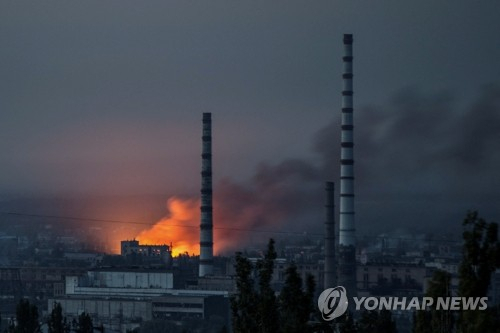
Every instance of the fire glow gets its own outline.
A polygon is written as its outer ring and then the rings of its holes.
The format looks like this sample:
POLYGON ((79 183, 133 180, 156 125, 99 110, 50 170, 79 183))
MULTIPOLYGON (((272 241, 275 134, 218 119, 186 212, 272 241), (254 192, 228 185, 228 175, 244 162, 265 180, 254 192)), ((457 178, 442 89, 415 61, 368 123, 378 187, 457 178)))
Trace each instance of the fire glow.
POLYGON ((199 233, 200 205, 199 200, 191 199, 181 199, 174 197, 167 200, 167 208, 169 215, 163 218, 150 228, 139 233, 135 238, 142 244, 168 244, 172 243, 172 255, 177 256, 180 254, 199 255, 199 233))
MULTIPOLYGON (((250 231, 260 229, 274 229, 281 228, 288 215, 295 213, 292 207, 296 207, 287 197, 277 205, 269 196, 276 197, 276 188, 272 191, 258 190, 250 191, 240 186, 223 181, 218 187, 217 193, 213 199, 213 225, 214 255, 221 255, 228 254, 256 241, 265 240, 273 235, 260 233, 253 237, 250 231)), ((174 196, 167 199, 167 215, 151 227, 136 234, 135 239, 141 243, 155 245, 172 243, 173 249, 172 255, 176 257, 180 254, 199 255, 200 231, 200 198, 181 198, 174 196)), ((288 189, 283 189, 283 193, 289 194, 288 189)))

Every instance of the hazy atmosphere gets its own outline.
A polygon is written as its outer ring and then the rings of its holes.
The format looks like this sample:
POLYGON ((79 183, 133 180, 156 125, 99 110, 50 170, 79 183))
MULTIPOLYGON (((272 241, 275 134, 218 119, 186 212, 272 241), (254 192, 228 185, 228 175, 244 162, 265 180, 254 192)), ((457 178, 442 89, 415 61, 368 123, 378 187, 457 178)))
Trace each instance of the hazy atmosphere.
MULTIPOLYGON (((398 230, 460 232, 460 222, 468 209, 478 209, 486 219, 498 221, 500 216, 500 44, 499 1, 459 1, 369 1, 365 2, 307 1, 107 1, 51 2, 5 1, 0 3, 0 207, 2 221, 20 226, 27 218, 5 214, 10 212, 152 223, 173 212, 173 205, 196 213, 174 217, 174 224, 198 225, 201 151, 201 113, 211 111, 213 120, 214 228, 220 240, 236 231, 216 227, 317 232, 323 228, 324 182, 339 180, 342 37, 345 32, 354 34, 355 163, 356 179, 356 226, 360 235, 398 230)), ((136 237, 145 225, 124 225, 110 240, 136 237)), ((242 244, 234 237, 219 247, 234 248, 242 244)))

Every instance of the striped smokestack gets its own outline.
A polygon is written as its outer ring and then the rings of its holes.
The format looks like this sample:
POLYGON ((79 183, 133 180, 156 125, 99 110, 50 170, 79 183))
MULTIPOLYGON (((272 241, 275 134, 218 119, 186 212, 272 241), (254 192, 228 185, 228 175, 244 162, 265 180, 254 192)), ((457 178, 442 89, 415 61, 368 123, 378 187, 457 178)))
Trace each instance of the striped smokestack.
POLYGON ((351 34, 344 34, 343 42, 344 44, 344 54, 343 61, 344 65, 343 80, 342 103, 341 146, 340 205, 339 238, 339 285, 344 286, 351 295, 356 294, 356 267, 355 252, 356 240, 355 229, 354 188, 353 123, 353 52, 352 50, 353 38, 351 34))
POLYGON ((336 287, 336 273, 335 250, 335 216, 334 218, 335 211, 334 204, 335 200, 334 193, 334 182, 326 182, 326 202, 325 206, 326 210, 325 233, 325 253, 324 276, 324 289, 336 287))
POLYGON ((201 212, 200 235, 200 251, 199 274, 200 277, 213 274, 213 235, 212 212, 212 155, 211 151, 212 146, 211 127, 211 113, 203 113, 202 151, 201 192, 201 212))

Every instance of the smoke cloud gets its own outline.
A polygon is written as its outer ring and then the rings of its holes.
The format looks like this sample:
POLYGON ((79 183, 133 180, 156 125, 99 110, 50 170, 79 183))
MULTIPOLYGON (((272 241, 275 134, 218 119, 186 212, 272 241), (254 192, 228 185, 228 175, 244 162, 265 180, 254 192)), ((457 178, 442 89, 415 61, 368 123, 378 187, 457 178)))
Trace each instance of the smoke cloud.
MULTIPOLYGON (((468 105, 460 106, 459 99, 448 93, 426 94, 416 88, 409 88, 399 91, 387 105, 362 107, 355 110, 355 154, 357 225, 360 234, 401 228, 434 231, 437 225, 442 230, 443 223, 459 231, 459 224, 467 209, 479 209, 492 219, 498 219, 499 213, 496 204, 500 198, 497 189, 500 185, 500 176, 497 171, 500 164, 500 88, 497 84, 482 87, 474 101, 468 105)), ((312 147, 318 158, 313 160, 301 159, 289 159, 277 164, 261 164, 250 181, 245 184, 238 184, 226 179, 216 186, 215 191, 220 207, 216 208, 220 217, 234 225, 250 228, 321 232, 323 227, 324 181, 331 180, 337 181, 339 177, 340 141, 340 117, 336 116, 331 122, 317 132, 314 137, 312 147)))
MULTIPOLYGON (((399 91, 386 105, 357 107, 355 113, 356 224, 359 235, 403 229, 419 232, 441 232, 446 229, 459 234, 461 221, 467 209, 478 209, 485 218, 498 221, 500 216, 498 209, 500 180, 498 169, 500 165, 500 85, 489 85, 482 88, 473 101, 466 105, 450 93, 424 93, 415 87, 399 91)), ((339 181, 340 117, 337 115, 314 135, 311 146, 314 153, 310 159, 300 158, 285 159, 278 163, 262 162, 248 180, 242 181, 226 178, 214 183, 214 235, 216 253, 228 253, 277 234, 261 232, 322 233, 324 220, 325 181, 339 181)), ((198 195, 183 195, 179 198, 170 197, 166 213, 161 211, 163 196, 130 199, 100 197, 95 200, 82 201, 75 199, 44 201, 35 206, 36 201, 13 204, 2 203, 4 211, 21 211, 17 206, 32 212, 49 215, 84 216, 116 220, 160 221, 149 228, 138 225, 124 225, 119 228, 112 224, 113 233, 107 236, 115 249, 120 240, 140 235, 153 235, 163 243, 173 243, 179 251, 197 252, 199 240, 199 208, 198 195), (173 228, 174 224, 187 226, 173 228)), ((56 222, 47 218, 47 224, 56 222)))
MULTIPOLYGON (((491 85, 483 88, 477 97, 470 105, 460 108, 457 99, 448 93, 425 94, 415 88, 402 89, 385 107, 373 106, 358 108, 355 115, 356 221, 359 234, 390 231, 394 229, 429 231, 443 230, 443 226, 460 231, 459 224, 467 209, 481 209, 487 218, 497 219, 500 214, 496 205, 500 197, 496 190, 500 185, 500 176, 497 171, 500 161, 500 95, 500 86, 491 85)), ((313 140, 313 149, 319 158, 313 160, 303 159, 288 159, 276 164, 260 163, 251 179, 242 183, 225 178, 214 186, 214 220, 216 249, 220 252, 238 249, 260 238, 254 231, 297 232, 322 232, 324 219, 324 181, 337 180, 339 176, 340 134, 340 117, 335 117, 331 122, 317 132, 313 140)), ((192 241, 198 243, 197 235, 192 241)))

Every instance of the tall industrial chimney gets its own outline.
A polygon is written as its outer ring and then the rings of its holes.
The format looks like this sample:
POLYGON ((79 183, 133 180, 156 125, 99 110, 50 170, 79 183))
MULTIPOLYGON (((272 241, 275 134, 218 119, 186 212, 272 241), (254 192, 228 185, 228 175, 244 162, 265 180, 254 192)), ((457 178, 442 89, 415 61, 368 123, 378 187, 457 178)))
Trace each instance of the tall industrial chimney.
POLYGON ((335 240, 335 216, 334 218, 335 210, 334 205, 335 201, 334 190, 334 182, 326 182, 326 202, 325 206, 326 210, 325 233, 325 253, 324 276, 324 289, 336 287, 336 275, 335 248, 336 243, 335 240))
POLYGON ((353 53, 352 49, 353 39, 352 34, 344 34, 343 42, 344 44, 344 55, 343 59, 344 67, 343 78, 341 132, 340 202, 339 241, 339 268, 338 281, 339 285, 344 286, 350 295, 357 295, 356 276, 356 265, 355 254, 356 248, 354 194, 354 163, 353 148, 354 144, 353 137, 353 53))
POLYGON ((201 212, 200 235, 200 248, 199 271, 199 277, 213 274, 213 234, 212 211, 212 155, 211 118, 211 113, 203 113, 202 149, 202 160, 201 183, 201 212))

